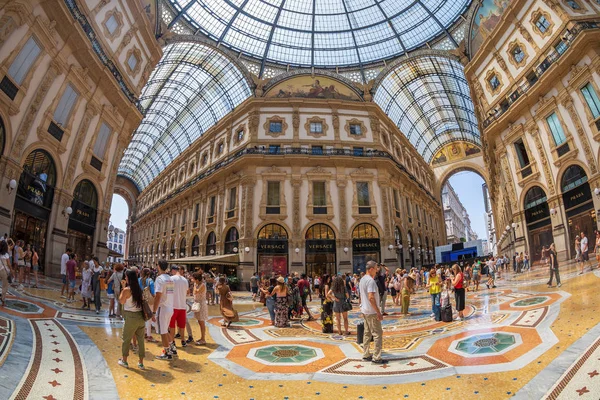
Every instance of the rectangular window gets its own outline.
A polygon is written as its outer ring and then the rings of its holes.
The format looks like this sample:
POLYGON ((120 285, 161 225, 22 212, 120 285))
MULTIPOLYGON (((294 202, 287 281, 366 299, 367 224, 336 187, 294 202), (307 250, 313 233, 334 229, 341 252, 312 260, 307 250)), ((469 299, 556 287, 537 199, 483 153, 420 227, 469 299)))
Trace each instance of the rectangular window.
POLYGON ((11 65, 8 71, 8 75, 12 78, 14 82, 21 86, 25 77, 42 50, 33 37, 30 37, 11 65))
POLYGON ((520 167, 523 168, 529 165, 530 163, 526 148, 522 139, 518 139, 514 144, 517 155, 517 157, 519 161, 520 167))
POLYGON ((360 124, 350 124, 349 126, 349 130, 351 135, 361 135, 362 133, 362 128, 360 124))
POLYGON ((565 142, 566 142, 566 137, 559 119, 556 113, 552 113, 546 120, 553 137, 554 141, 557 146, 565 142))
POLYGON ((172 223, 171 227, 173 230, 176 226, 177 222, 177 214, 174 214, 172 217, 172 223))
POLYGON ((536 24, 537 28, 539 29, 541 33, 545 33, 549 28, 550 26, 550 22, 542 15, 537 19, 536 24))
POLYGON ((237 135, 237 139, 238 141, 242 141, 244 137, 244 130, 242 129, 238 131, 237 135))
POLYGON ((184 209, 182 214, 181 225, 181 231, 184 231, 187 221, 187 209, 184 209))
POLYGON ((282 122, 280 121, 273 121, 269 123, 269 132, 272 133, 282 133, 282 122))
POLYGON ((353 155, 358 157, 363 156, 364 152, 364 148, 362 147, 354 147, 353 150, 353 155))
POLYGON ((497 76, 496 75, 492 75, 489 80, 489 83, 492 90, 495 90, 500 86, 500 82, 497 76))
POLYGON ((115 35, 114 34, 118 27, 118 22, 113 14, 112 14, 106 22, 105 25, 107 29, 111 35, 115 35))
POLYGON ((411 207, 409 198, 406 198, 406 205, 407 213, 410 217, 412 215, 411 211, 411 207))
POLYGON ((310 133, 317 134, 322 134, 323 132, 323 126, 321 122, 311 122, 310 125, 310 133))
POLYGON ((104 158, 106 150, 110 137, 111 131, 109 126, 104 123, 102 123, 93 149, 93 153, 100 158, 104 158))
POLYGON ((587 83, 581 90, 582 93, 589 108, 594 119, 600 118, 600 100, 595 90, 591 83, 587 83))
POLYGON ((200 204, 198 203, 196 203, 194 207, 194 222, 197 222, 199 218, 199 208, 200 204))
POLYGON ((211 196, 210 200, 209 201, 209 211, 208 215, 209 217, 213 217, 215 215, 216 209, 216 196, 211 196))
POLYGON ((564 41, 560 40, 554 47, 557 52, 561 55, 566 51, 568 47, 566 43, 564 41))
POLYGON ((77 100, 78 95, 77 93, 70 84, 68 84, 62 96, 54 113, 53 118, 56 123, 63 126, 67 124, 70 114, 77 100))
POLYGON ((356 185, 357 190, 357 194, 358 208, 359 214, 371 214, 370 200, 369 191, 369 187, 368 182, 357 182, 356 185))
POLYGON ((393 189, 393 195, 395 214, 397 218, 400 218, 400 209, 399 194, 397 190, 398 189, 393 189))
POLYGON ((323 153, 323 146, 315 146, 313 145, 311 149, 313 155, 322 155, 323 153))
POLYGON ((276 181, 277 182, 267 182, 267 201, 266 214, 280 214, 280 182, 276 181))
POLYGON ((235 209, 237 204, 237 189, 236 187, 232 187, 230 190, 229 195, 229 202, 228 209, 231 210, 235 209))
POLYGON ((326 182, 312 182, 313 190, 313 214, 327 214, 326 188, 326 182))
POLYGON ((280 146, 278 145, 269 145, 269 154, 278 154, 280 150, 280 146))

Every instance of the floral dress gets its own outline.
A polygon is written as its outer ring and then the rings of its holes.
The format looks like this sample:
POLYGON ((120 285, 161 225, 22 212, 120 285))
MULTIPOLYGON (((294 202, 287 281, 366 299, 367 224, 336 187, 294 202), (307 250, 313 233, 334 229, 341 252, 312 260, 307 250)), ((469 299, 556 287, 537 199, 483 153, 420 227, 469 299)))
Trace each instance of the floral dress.
POLYGON ((203 281, 198 288, 195 285, 194 290, 194 303, 200 304, 200 308, 198 312, 194 312, 194 317, 199 321, 208 321, 208 309, 206 297, 206 285, 203 281))
POLYGON ((333 302, 326 297, 321 299, 322 303, 321 313, 322 333, 333 333, 333 302))
POLYGON ((282 328, 288 326, 288 301, 287 296, 279 296, 278 292, 274 300, 276 300, 275 305, 275 317, 274 326, 282 328))
POLYGON ((81 292, 82 297, 87 299, 92 297, 92 289, 91 284, 92 276, 93 272, 88 268, 82 271, 82 275, 81 292))

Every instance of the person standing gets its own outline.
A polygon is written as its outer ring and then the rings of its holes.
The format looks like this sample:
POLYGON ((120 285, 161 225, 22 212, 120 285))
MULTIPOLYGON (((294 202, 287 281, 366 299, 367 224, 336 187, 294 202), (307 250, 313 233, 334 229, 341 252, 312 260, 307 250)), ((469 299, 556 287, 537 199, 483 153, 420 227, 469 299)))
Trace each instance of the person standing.
POLYGON ((380 308, 383 316, 389 315, 385 311, 386 302, 387 298, 387 279, 389 271, 386 265, 381 264, 377 264, 377 271, 376 282, 379 289, 380 301, 380 308))
POLYGON ((463 272, 458 264, 454 264, 452 267, 454 278, 452 281, 452 285, 454 289, 456 308, 458 312, 458 317, 455 319, 458 321, 463 321, 464 317, 463 311, 465 307, 465 290, 463 286, 463 272))
POLYGON ((101 284, 102 274, 103 270, 98 261, 97 257, 93 257, 89 263, 92 275, 92 288, 94 299, 96 314, 99 314, 102 306, 101 299, 101 284))
POLYGON ((305 273, 301 273, 301 279, 299 280, 297 285, 298 287, 301 299, 301 303, 303 310, 307 312, 308 317, 308 321, 314 321, 314 319, 310 312, 310 311, 307 305, 307 298, 310 297, 310 301, 312 301, 312 296, 309 282, 305 273))
POLYGON ((66 299, 65 292, 66 291, 68 295, 67 273, 67 269, 66 264, 69 260, 70 259, 69 254, 73 251, 69 248, 67 248, 65 252, 65 253, 62 254, 61 259, 61 276, 62 280, 61 297, 66 299))
POLYGON ((575 260, 576 264, 580 265, 581 266, 581 270, 580 274, 583 274, 582 249, 581 251, 582 247, 580 238, 578 234, 576 234, 575 237, 574 248, 576 253, 575 260))
POLYGON ((336 322, 339 336, 342 336, 341 323, 342 317, 344 322, 345 335, 350 335, 348 327, 348 311, 344 309, 344 305, 349 296, 345 286, 345 279, 341 276, 336 276, 333 282, 332 286, 327 295, 333 302, 333 311, 336 316, 336 322))
POLYGON ((120 298, 121 282, 124 276, 124 267, 122 263, 117 263, 114 267, 114 271, 106 283, 109 284, 112 282, 112 286, 114 299, 118 300, 115 302, 111 301, 111 306, 109 314, 109 317, 121 317, 121 308, 118 299, 120 298))
POLYGON ((23 271, 24 273, 24 279, 25 280, 21 281, 26 283, 28 287, 31 287, 31 282, 30 280, 32 255, 31 248, 29 244, 28 244, 26 245, 25 246, 25 250, 23 255, 24 265, 23 271))
POLYGON ((275 299, 272 294, 275 287, 277 283, 276 279, 272 278, 269 278, 269 286, 264 287, 260 289, 265 294, 265 305, 269 313, 271 321, 271 325, 275 325, 275 299))
POLYGON ((554 242, 550 246, 548 253, 550 260, 550 279, 548 283, 548 288, 551 288, 552 286, 553 277, 556 276, 557 287, 561 287, 561 282, 558 268, 559 268, 554 242))
POLYGON ((475 286, 475 291, 478 291, 478 289, 480 281, 480 274, 481 272, 480 261, 478 261, 474 263, 472 270, 472 275, 473 283, 475 286))
POLYGON ((83 301, 83 306, 80 308, 90 310, 91 297, 92 293, 91 288, 92 272, 89 266, 89 262, 84 260, 83 265, 82 274, 81 293, 83 301))
POLYGON ((75 302, 74 296, 76 283, 76 272, 77 264, 76 257, 77 257, 75 253, 69 253, 69 260, 66 264, 66 268, 68 284, 68 293, 66 302, 69 303, 75 302))
POLYGON ((172 350, 177 348, 176 346, 174 338, 176 326, 179 330, 181 339, 182 339, 182 347, 186 347, 187 345, 185 338, 186 325, 187 319, 187 310, 186 297, 189 290, 189 281, 183 276, 181 274, 179 266, 173 265, 171 269, 172 276, 171 277, 174 286, 173 301, 173 314, 169 322, 170 335, 173 339, 170 345, 172 350))
MULTIPOLYGON (((589 246, 588 239, 583 231, 582 233, 581 231, 581 250, 582 264, 581 273, 583 273, 583 270, 586 264, 589 263, 589 246)), ((590 270, 592 269, 591 267, 590 270)))
POLYGON ((370 361, 376 364, 385 364, 388 362, 381 358, 382 348, 382 336, 383 334, 381 322, 384 319, 379 307, 380 303, 379 293, 379 289, 374 279, 377 274, 377 263, 374 261, 368 261, 366 265, 366 274, 361 278, 359 287, 360 293, 360 301, 361 303, 360 310, 363 315, 365 328, 363 343, 364 350, 362 359, 365 361, 370 361), (371 355, 370 346, 371 339, 374 343, 374 348, 373 355, 371 355))
POLYGON ((285 279, 281 276, 276 279, 277 285, 273 289, 269 295, 275 298, 274 321, 275 327, 283 328, 288 326, 288 303, 287 299, 288 295, 288 288, 285 283, 285 279))
POLYGON ((252 300, 255 301, 256 301, 256 297, 258 293, 258 283, 259 281, 258 274, 256 271, 250 279, 250 284, 252 295, 252 300))
POLYGON ((32 255, 31 259, 33 272, 35 281, 35 284, 31 287, 36 288, 38 288, 39 280, 38 281, 39 261, 39 256, 37 252, 36 246, 32 246, 32 255))
POLYGON ((8 277, 11 273, 10 262, 10 258, 7 239, 0 242, 0 280, 2 283, 2 306, 6 306, 6 295, 7 297, 9 283, 8 282, 8 277))
POLYGON ((199 272, 196 272, 192 275, 194 304, 192 308, 194 312, 194 317, 198 322, 200 329, 201 335, 200 339, 195 342, 196 345, 205 345, 206 343, 205 337, 206 327, 206 322, 208 319, 208 308, 206 296, 206 285, 203 279, 203 274, 199 272))
POLYGON ((329 274, 325 274, 321 277, 320 294, 322 309, 321 317, 322 329, 322 333, 333 333, 333 303, 327 295, 332 284, 332 279, 329 274))
POLYGON ((596 259, 598 264, 597 265, 599 268, 600 266, 600 231, 596 231, 595 235, 596 237, 595 244, 595 248, 594 250, 596 259))
MULTIPOLYGON (((148 300, 150 305, 152 305, 154 300, 155 292, 154 281, 151 277, 151 270, 148 268, 143 268, 139 280, 141 289, 143 293, 147 287, 149 289, 150 295, 148 300)), ((151 343, 156 343, 156 340, 152 336, 151 332, 151 328, 153 324, 151 319, 145 322, 145 340, 151 343)))
POLYGON ((401 310, 402 314, 407 316, 411 314, 409 313, 410 301, 410 295, 414 290, 416 282, 416 273, 413 271, 404 278, 401 295, 402 299, 402 303, 401 310))
POLYGON ((436 275, 435 267, 432 267, 429 274, 429 278, 426 286, 429 290, 430 295, 432 300, 432 312, 436 321, 441 321, 441 310, 440 301, 441 285, 441 281, 440 277, 436 275))
POLYGON ((159 275, 156 279, 155 284, 155 298, 153 308, 153 314, 152 321, 156 322, 157 332, 160 334, 163 347, 162 353, 155 357, 160 360, 171 360, 176 353, 170 348, 171 338, 168 330, 170 321, 173 314, 173 308, 174 286, 171 276, 167 272, 168 264, 166 260, 159 260, 158 265, 158 271, 159 275))
MULTIPOLYGON (((142 312, 142 305, 143 299, 142 290, 140 287, 136 271, 132 270, 128 270, 125 275, 125 287, 119 291, 120 294, 118 299, 119 303, 123 305, 124 322, 122 338, 122 358, 118 360, 118 364, 126 368, 130 368, 127 361, 132 338, 135 337, 139 345, 138 352, 139 361, 138 368, 144 371, 145 344, 143 338, 145 325, 144 316, 142 312)), ((117 284, 121 286, 121 281, 117 284)))

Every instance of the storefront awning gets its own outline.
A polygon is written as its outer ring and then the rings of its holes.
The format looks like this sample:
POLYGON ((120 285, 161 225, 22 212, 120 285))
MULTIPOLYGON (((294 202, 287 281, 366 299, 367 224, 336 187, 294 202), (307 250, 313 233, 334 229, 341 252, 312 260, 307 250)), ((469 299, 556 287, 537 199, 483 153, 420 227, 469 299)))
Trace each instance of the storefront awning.
POLYGON ((209 264, 232 265, 236 266, 239 265, 239 254, 227 254, 225 255, 201 256, 184 257, 183 258, 168 260, 168 264, 209 264))

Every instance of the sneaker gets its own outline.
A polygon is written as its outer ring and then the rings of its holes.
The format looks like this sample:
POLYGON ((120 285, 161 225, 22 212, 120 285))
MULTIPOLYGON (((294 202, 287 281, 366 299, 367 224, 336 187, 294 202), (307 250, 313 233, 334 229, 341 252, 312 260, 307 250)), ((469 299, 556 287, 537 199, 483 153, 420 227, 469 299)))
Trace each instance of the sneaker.
POLYGON ((129 368, 129 366, 127 362, 121 359, 118 360, 118 365, 119 365, 125 368, 129 368))
POLYGON ((181 337, 180 334, 181 333, 177 333, 174 337, 175 339, 179 339, 181 337))
POLYGON ((464 319, 460 317, 457 317, 453 320, 457 321, 461 321, 464 319))
POLYGON ((99 312, 100 311, 96 310, 96 314, 99 314, 99 312))
POLYGON ((141 370, 145 370, 145 366, 141 363, 138 363, 138 368, 141 370))
POLYGON ((192 336, 189 336, 187 340, 186 339, 186 343, 189 343, 187 344, 194 342, 194 340, 192 336))
POLYGON ((66 299, 67 297, 65 295, 61 295, 60 297, 66 299))
POLYGON ((562 285, 560 282, 557 286, 557 287, 561 287, 562 285))
POLYGON ((388 362, 387 360, 381 359, 376 359, 378 360, 373 359, 371 362, 374 364, 387 364, 388 362))
POLYGON ((435 314, 433 313, 429 315, 431 316, 429 317, 435 317, 435 314))
POLYGON ((171 360, 173 359, 172 354, 168 352, 166 354, 164 351, 160 354, 162 355, 155 356, 156 359, 163 360, 171 360))
POLYGON ((183 340, 182 340, 181 344, 182 342, 182 347, 187 347, 187 342, 183 340))
POLYGON ((362 360, 364 361, 368 361, 366 362, 371 361, 373 360, 372 356, 368 356, 370 357, 363 357, 362 360))

